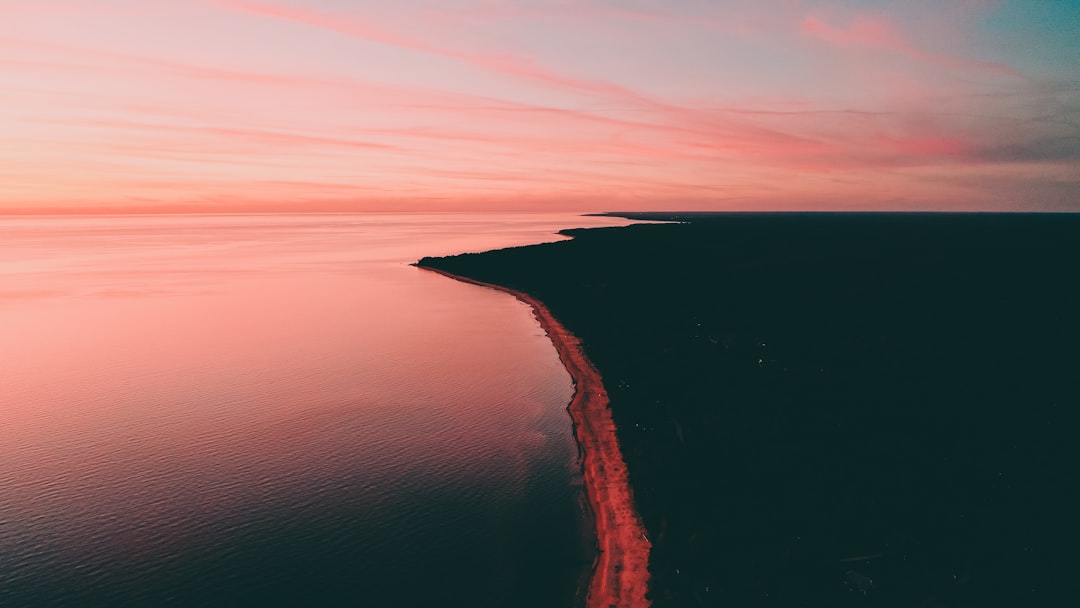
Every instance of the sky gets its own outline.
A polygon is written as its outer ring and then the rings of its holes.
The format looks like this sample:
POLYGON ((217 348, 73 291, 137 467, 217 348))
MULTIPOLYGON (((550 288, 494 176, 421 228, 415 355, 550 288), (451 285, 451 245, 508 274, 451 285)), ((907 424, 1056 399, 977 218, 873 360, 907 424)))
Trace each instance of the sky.
POLYGON ((668 210, 881 210, 1080 211, 1080 0, 394 0, 0 0, 0 213, 472 210, 529 211, 668 210))

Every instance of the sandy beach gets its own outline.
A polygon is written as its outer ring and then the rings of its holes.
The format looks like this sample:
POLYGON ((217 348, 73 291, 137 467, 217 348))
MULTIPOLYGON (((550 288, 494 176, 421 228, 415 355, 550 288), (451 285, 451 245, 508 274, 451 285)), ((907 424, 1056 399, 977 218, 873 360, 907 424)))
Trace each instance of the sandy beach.
POLYGON ((593 514, 596 534, 597 551, 586 600, 586 608, 639 608, 651 605, 646 598, 649 578, 648 568, 650 544, 639 516, 634 507, 633 497, 611 415, 609 400, 600 375, 581 349, 580 341, 564 327, 540 301, 522 292, 452 274, 438 269, 421 267, 456 280, 506 292, 532 307, 536 317, 556 348, 561 360, 573 379, 575 390, 568 409, 574 423, 575 437, 581 449, 582 468, 588 502, 593 514))

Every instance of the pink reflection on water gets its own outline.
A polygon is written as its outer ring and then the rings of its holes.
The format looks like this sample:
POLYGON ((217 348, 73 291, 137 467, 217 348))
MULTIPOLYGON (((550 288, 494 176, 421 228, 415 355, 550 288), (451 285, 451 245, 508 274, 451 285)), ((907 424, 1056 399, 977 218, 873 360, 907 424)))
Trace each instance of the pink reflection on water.
POLYGON ((222 521, 241 527, 260 509, 283 504, 300 511, 314 503, 340 502, 374 515, 411 487, 459 486, 466 494, 512 493, 524 483, 530 463, 549 461, 565 469, 574 449, 564 408, 570 394, 569 379, 526 306, 505 295, 459 283, 407 266, 418 257, 551 240, 554 228, 624 223, 620 220, 563 216, 306 216, 0 219, 6 253, 0 265, 0 361, 4 387, 0 399, 0 513, 16 526, 8 545, 50 547, 81 561, 108 550, 133 564, 191 544, 220 542, 222 521))

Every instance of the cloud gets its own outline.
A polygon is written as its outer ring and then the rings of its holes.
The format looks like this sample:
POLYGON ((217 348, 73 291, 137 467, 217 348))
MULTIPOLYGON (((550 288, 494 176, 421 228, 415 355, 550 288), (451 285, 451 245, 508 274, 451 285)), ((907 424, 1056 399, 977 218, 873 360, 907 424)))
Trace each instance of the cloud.
POLYGON ((711 200, 752 206, 799 200, 838 205, 952 196, 976 198, 985 177, 1007 170, 1012 193, 1049 174, 1064 184, 1080 159, 1077 91, 1069 73, 1022 79, 1008 64, 971 59, 985 52, 1016 59, 977 34, 978 20, 952 3, 939 14, 937 3, 891 3, 880 13, 857 12, 854 1, 831 0, 829 12, 807 13, 807 3, 610 1, 554 2, 468 1, 447 5, 425 0, 388 4, 308 0, 207 0, 183 5, 121 2, 102 0, 81 30, 59 30, 48 12, 20 12, 19 40, 0 37, 0 108, 7 119, 0 154, 0 190, 5 201, 231 201, 237 205, 284 197, 297 201, 330 200, 346 207, 350 192, 369 200, 481 200, 497 209, 497 196, 544 202, 634 197, 641 205, 711 200), (207 24, 196 42, 187 27, 207 24))
POLYGON ((1073 163, 1080 169, 1080 136, 1060 136, 1019 143, 1008 143, 983 146, 973 151, 972 156, 979 161, 995 163, 1035 163, 1047 161, 1073 163))
POLYGON ((122 67, 161 71, 187 77, 228 82, 289 87, 304 86, 342 86, 341 80, 258 71, 229 69, 128 53, 5 37, 0 37, 0 51, 17 52, 34 56, 33 60, 6 59, 0 58, 0 63, 16 68, 59 70, 74 72, 89 70, 117 70, 122 67))
POLYGON ((476 53, 459 50, 439 45, 404 34, 371 21, 306 8, 241 0, 217 0, 218 5, 234 11, 300 23, 326 29, 367 41, 459 60, 480 69, 538 84, 578 93, 594 94, 636 105, 643 104, 653 106, 660 104, 633 90, 603 80, 574 77, 544 68, 529 59, 508 53, 476 53))
POLYGON ((846 26, 833 26, 817 16, 807 16, 803 20, 799 29, 803 34, 841 48, 858 48, 879 49, 894 52, 915 59, 951 69, 987 71, 1019 78, 1024 78, 1023 74, 1011 67, 1002 63, 941 55, 928 52, 916 47, 902 31, 896 22, 883 16, 872 16, 864 15, 855 18, 846 26))

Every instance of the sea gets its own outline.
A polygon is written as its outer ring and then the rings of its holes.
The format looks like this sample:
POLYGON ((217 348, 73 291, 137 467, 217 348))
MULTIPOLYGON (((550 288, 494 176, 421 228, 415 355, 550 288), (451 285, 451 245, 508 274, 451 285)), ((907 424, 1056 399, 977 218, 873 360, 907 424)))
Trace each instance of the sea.
POLYGON ((559 214, 475 214, 445 213, 0 217, 0 606, 500 606, 553 608, 576 605, 593 553, 570 417, 571 380, 529 308, 507 294, 459 282, 409 265, 420 258, 557 240, 562 228, 625 225, 627 220, 559 214))

